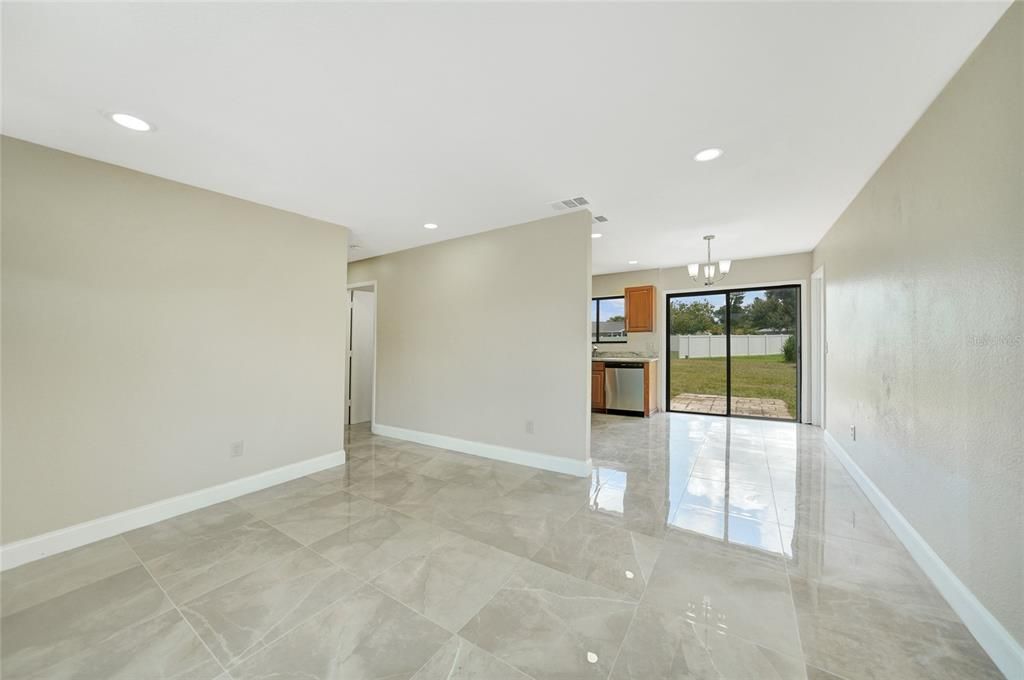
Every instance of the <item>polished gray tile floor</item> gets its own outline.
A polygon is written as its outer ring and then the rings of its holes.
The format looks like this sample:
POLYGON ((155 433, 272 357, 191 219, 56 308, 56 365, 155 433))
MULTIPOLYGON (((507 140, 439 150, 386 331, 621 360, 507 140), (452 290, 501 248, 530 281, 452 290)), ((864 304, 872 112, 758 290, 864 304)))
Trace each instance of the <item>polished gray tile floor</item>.
POLYGON ((4 572, 0 581, 0 660, 4 679, 355 680, 662 680, 692 678, 839 680, 998 678, 1002 676, 823 444, 819 430, 795 424, 663 413, 650 419, 593 416, 592 478, 578 479, 376 436, 359 426, 346 433, 347 464, 4 572))

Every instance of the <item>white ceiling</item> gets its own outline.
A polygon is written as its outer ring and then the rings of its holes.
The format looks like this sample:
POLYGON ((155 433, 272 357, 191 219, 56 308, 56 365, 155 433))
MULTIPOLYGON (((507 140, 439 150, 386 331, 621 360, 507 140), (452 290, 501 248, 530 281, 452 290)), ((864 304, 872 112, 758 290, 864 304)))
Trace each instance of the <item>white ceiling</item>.
POLYGON ((1008 6, 1000 3, 535 4, 117 4, 3 4, 3 131, 12 136, 348 226, 362 247, 355 259, 548 216, 550 201, 583 195, 609 219, 593 249, 594 273, 684 264, 703 257, 703 233, 716 233, 714 256, 733 259, 810 250, 1008 6), (158 126, 154 134, 129 133, 101 116, 102 111, 129 111, 158 126), (726 149, 719 161, 695 163, 692 154, 709 145, 726 149), (421 228, 426 221, 441 225, 435 232, 421 228))

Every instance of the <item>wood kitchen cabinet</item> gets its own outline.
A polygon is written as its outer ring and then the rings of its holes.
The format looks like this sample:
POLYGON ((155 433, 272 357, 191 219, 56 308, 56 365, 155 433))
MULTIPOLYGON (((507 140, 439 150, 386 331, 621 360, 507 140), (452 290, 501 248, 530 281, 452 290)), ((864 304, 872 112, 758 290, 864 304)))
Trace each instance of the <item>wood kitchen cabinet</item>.
POLYGON ((603 411, 605 408, 604 364, 599 362, 592 362, 592 378, 591 382, 592 398, 592 410, 603 411))
POLYGON ((645 417, 650 415, 658 411, 657 386, 657 366, 655 362, 647 362, 644 368, 644 413, 645 417))
POLYGON ((626 287, 624 293, 625 303, 626 333, 641 332, 653 332, 655 315, 655 286, 626 287))

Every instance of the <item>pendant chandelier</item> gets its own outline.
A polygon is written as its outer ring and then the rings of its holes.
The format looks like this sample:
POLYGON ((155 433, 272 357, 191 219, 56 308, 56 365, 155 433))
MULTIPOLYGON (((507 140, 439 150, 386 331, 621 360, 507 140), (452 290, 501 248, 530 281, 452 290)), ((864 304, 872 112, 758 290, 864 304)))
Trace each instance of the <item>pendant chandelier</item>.
POLYGON ((703 278, 703 285, 710 286, 722 280, 729 272, 731 268, 731 260, 723 260, 717 263, 713 263, 711 259, 711 241, 716 237, 713 235, 706 235, 702 238, 707 242, 707 261, 704 265, 697 263, 690 264, 687 266, 689 277, 699 284, 703 278))

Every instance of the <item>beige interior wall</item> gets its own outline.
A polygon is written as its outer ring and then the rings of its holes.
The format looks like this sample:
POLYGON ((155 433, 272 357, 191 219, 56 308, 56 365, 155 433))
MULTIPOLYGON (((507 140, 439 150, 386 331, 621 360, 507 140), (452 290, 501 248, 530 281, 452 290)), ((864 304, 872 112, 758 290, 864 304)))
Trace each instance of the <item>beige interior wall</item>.
POLYGON ((583 211, 424 246, 349 264, 352 281, 377 281, 378 333, 376 419, 377 424, 579 460, 589 459, 589 385, 588 302, 590 295, 590 213, 583 211))
MULTIPOLYGON (((665 392, 667 345, 665 337, 666 311, 666 294, 681 292, 705 292, 710 294, 731 288, 797 282, 803 285, 801 301, 803 325, 801 337, 803 366, 809 366, 809 281, 812 263, 811 252, 734 261, 729 275, 718 284, 708 287, 695 283, 689 276, 686 266, 606 274, 594 276, 592 284, 593 297, 600 297, 621 295, 626 287, 652 285, 656 286, 656 320, 654 333, 628 333, 627 343, 600 343, 596 345, 601 353, 621 351, 658 355, 661 364, 660 377, 661 385, 658 390, 659 408, 665 410, 665 392)), ((803 370, 802 375, 803 390, 802 411, 804 420, 809 414, 809 371, 803 370)))
POLYGON ((2 540, 6 543, 339 450, 342 446, 347 229, 9 138, 2 139, 2 353, 3 367, 2 540), (244 439, 244 456, 230 458, 231 444, 244 439))
POLYGON ((1024 642, 1024 433, 1019 413, 1024 373, 1024 37, 1024 5, 1015 3, 814 250, 815 265, 825 265, 827 320, 827 429, 963 582, 1020 642, 1024 642), (857 428, 856 442, 851 439, 850 425, 857 428))
POLYGON ((808 252, 733 261, 732 268, 726 278, 714 286, 708 287, 693 282, 689 277, 686 266, 662 269, 662 285, 668 292, 676 292, 739 288, 771 284, 779 282, 806 281, 811 274, 812 254, 808 252))
POLYGON ((606 297, 623 295, 626 287, 654 285, 656 289, 655 305, 656 309, 655 331, 650 333, 628 333, 625 343, 597 343, 598 351, 604 353, 620 351, 641 353, 645 355, 658 354, 661 347, 662 322, 664 315, 660 275, 660 270, 652 269, 593 276, 592 285, 592 297, 606 297))

